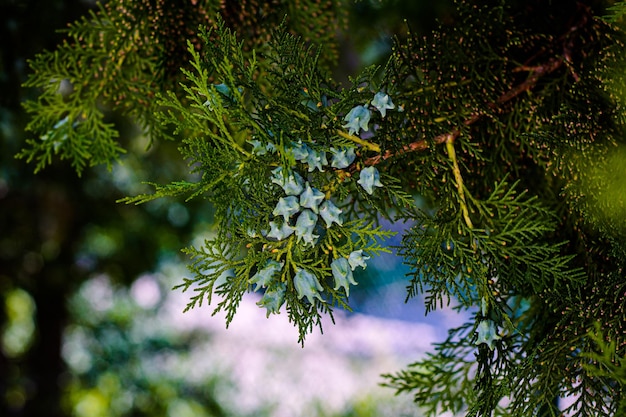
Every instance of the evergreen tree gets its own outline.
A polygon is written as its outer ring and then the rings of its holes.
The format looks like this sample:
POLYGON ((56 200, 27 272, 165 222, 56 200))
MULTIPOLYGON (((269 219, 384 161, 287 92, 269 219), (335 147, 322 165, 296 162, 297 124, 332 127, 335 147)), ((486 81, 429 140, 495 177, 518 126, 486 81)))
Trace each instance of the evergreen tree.
POLYGON ((604 2, 513 1, 457 2, 457 12, 425 38, 410 30, 396 38, 391 56, 384 65, 369 67, 342 86, 329 74, 339 55, 335 32, 346 23, 342 2, 222 2, 203 0, 178 2, 113 0, 67 29, 68 39, 54 51, 41 53, 31 64, 33 72, 26 85, 42 90, 38 99, 26 103, 33 135, 19 155, 43 169, 55 155, 68 160, 80 175, 87 165, 110 164, 124 151, 116 126, 107 120, 108 112, 118 112, 138 122, 155 140, 177 142, 191 174, 168 184, 154 184, 154 192, 125 198, 126 203, 143 203, 157 198, 206 199, 215 207, 218 233, 201 247, 188 247, 191 276, 182 279, 179 289, 192 293, 188 308, 214 303, 231 321, 243 296, 250 291, 264 291, 259 305, 268 316, 284 312, 299 330, 300 342, 335 308, 349 309, 349 288, 356 283, 353 271, 367 267, 367 260, 388 249, 380 219, 409 222, 398 251, 409 267, 407 300, 424 293, 428 312, 448 304, 471 313, 472 320, 451 332, 430 356, 385 379, 398 392, 409 391, 431 416, 445 410, 475 416, 619 415, 625 408, 624 396, 626 214, 624 185, 624 35, 619 22, 626 8, 622 2, 608 9, 604 2), (561 397, 576 398, 566 411, 558 406, 561 397))

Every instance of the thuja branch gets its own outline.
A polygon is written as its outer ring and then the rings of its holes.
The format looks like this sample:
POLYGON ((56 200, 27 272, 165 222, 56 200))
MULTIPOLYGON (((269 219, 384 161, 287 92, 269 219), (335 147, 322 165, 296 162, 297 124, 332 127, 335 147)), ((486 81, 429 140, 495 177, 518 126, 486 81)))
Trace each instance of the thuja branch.
MULTIPOLYGON (((498 110, 506 103, 514 99, 523 93, 532 90, 541 78, 554 72, 565 65, 576 82, 580 78, 572 67, 572 52, 574 45, 575 34, 588 24, 591 13, 590 8, 577 2, 577 7, 582 9, 579 20, 571 23, 567 32, 558 38, 558 42, 562 43, 562 53, 560 57, 551 57, 545 63, 532 66, 528 64, 546 51, 545 49, 528 60, 525 64, 514 68, 511 72, 528 72, 528 77, 518 85, 503 94, 493 103, 486 105, 492 110, 498 110)), ((384 153, 364 160, 365 165, 375 165, 389 158, 417 151, 423 151, 429 147, 429 142, 439 145, 456 139, 460 134, 460 130, 455 129, 450 132, 436 136, 432 141, 422 139, 404 146, 396 152, 388 150, 384 153)), ((485 113, 474 113, 462 123, 466 126, 471 126, 483 118, 485 113)), ((451 86, 457 83, 446 83, 444 86, 451 86)), ((422 88, 416 92, 423 92, 422 88)), ((466 82, 459 83, 459 85, 466 83, 466 82)))
MULTIPOLYGON (((503 105, 517 97, 521 94, 534 88, 541 77, 548 75, 560 68, 564 63, 564 58, 552 58, 547 63, 531 67, 525 65, 515 68, 512 72, 521 72, 525 71, 529 72, 529 76, 525 81, 509 90, 498 98, 495 103, 488 104, 488 107, 493 110, 497 110, 503 105)), ((454 129, 450 132, 438 135, 431 141, 423 139, 407 144, 397 151, 386 150, 383 154, 374 156, 369 158, 364 161, 365 165, 372 166, 390 158, 400 156, 411 152, 422 151, 428 148, 430 143, 437 145, 453 142, 461 133, 459 129, 454 129)), ((474 113, 462 123, 466 126, 471 126, 483 118, 484 113, 474 113)))

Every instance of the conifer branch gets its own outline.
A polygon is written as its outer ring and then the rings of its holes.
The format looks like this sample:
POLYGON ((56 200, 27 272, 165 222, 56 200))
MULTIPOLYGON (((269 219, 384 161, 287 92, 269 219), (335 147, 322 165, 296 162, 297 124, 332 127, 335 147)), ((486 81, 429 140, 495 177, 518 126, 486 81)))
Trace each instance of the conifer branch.
MULTIPOLYGON (((487 104, 491 110, 497 110, 503 105, 517 97, 521 94, 531 90, 541 78, 550 74, 557 70, 564 64, 565 58, 551 58, 547 63, 531 67, 523 65, 513 69, 513 72, 529 72, 529 76, 525 81, 514 87, 499 97, 495 103, 487 104)), ((408 153, 426 150, 431 142, 436 145, 447 143, 454 142, 461 132, 459 129, 454 129, 450 132, 438 135, 431 141, 424 139, 418 140, 403 146, 400 150, 396 151, 387 150, 381 155, 376 155, 365 160, 364 164, 368 166, 372 166, 390 158, 400 156, 408 153)), ((484 113, 474 113, 462 123, 467 127, 471 126, 483 118, 484 113)))
POLYGON ((534 29, 518 19, 544 9, 537 0, 509 15, 504 1, 493 7, 462 0, 455 26, 442 28, 423 44, 414 38, 398 45, 382 76, 372 65, 343 89, 320 69, 320 53, 282 25, 258 45, 239 41, 242 26, 219 20, 214 30, 204 29, 187 44, 192 60, 177 71, 184 48, 161 48, 149 34, 169 35, 169 28, 115 25, 116 9, 107 9, 111 19, 85 21, 70 32, 74 42, 33 62, 37 74, 28 85, 46 89, 41 101, 28 101, 26 109, 37 116, 29 128, 40 137, 19 155, 45 167, 55 154, 71 159, 79 171, 88 163, 103 161, 118 153, 115 126, 105 123, 102 103, 140 121, 150 134, 177 140, 195 183, 186 178, 163 186, 151 183, 155 192, 119 200, 128 203, 143 203, 161 197, 205 197, 215 210, 216 237, 188 250, 191 276, 176 287, 191 294, 187 310, 217 301, 214 311, 224 311, 229 324, 247 292, 261 292, 259 305, 267 316, 283 312, 298 329, 300 342, 336 308, 349 309, 349 290, 369 258, 389 250, 383 241, 393 234, 380 226, 380 219, 407 220, 398 252, 408 267, 408 299, 422 292, 427 313, 452 302, 472 316, 430 355, 400 374, 386 376, 398 392, 410 391, 431 416, 444 410, 469 415, 556 415, 555 398, 564 394, 579 396, 571 415, 611 415, 624 392, 622 364, 613 361, 624 356, 624 256, 622 239, 588 213, 594 193, 582 181, 598 181, 598 170, 585 169, 593 164, 602 165, 613 144, 623 141, 624 111, 605 84, 607 70, 625 72, 621 51, 605 54, 607 45, 621 49, 626 36, 594 23, 590 10, 580 2, 555 27, 534 29), (59 93, 61 80, 68 80, 75 90, 68 96, 59 93), (604 332, 589 333, 589 324, 597 320, 604 332), (378 171, 374 166, 390 158, 398 158, 378 171))
MULTIPOLYGON (((579 21, 572 24, 567 32, 558 39, 563 44, 561 57, 552 57, 545 63, 533 66, 521 65, 513 69, 512 73, 523 72, 529 72, 528 78, 501 95, 495 102, 487 105, 491 110, 498 110, 504 105, 520 95, 533 89, 541 78, 551 74, 566 64, 575 82, 579 81, 580 77, 572 68, 573 35, 588 23, 589 8, 578 3, 577 7, 585 9, 579 21)), ((390 158, 427 149, 430 141, 422 139, 405 145, 398 151, 387 150, 384 154, 371 157, 364 161, 365 165, 372 166, 390 158)), ((461 133, 459 129, 455 129, 450 132, 438 135, 432 140, 433 144, 438 145, 455 140, 461 133)), ((483 118, 484 113, 474 113, 462 123, 466 126, 471 126, 483 118)), ((457 85, 454 81, 443 85, 447 87, 457 85)), ((415 92, 419 93, 426 90, 422 88, 415 92)), ((534 55, 528 62, 536 58, 534 55)))

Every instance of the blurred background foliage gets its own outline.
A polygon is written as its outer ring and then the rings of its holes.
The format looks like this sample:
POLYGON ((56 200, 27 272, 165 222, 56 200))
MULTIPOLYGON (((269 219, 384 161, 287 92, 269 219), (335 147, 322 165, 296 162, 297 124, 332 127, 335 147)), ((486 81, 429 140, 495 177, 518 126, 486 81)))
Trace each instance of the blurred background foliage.
MULTIPOLYGON (((183 416, 271 415, 271 402, 253 410, 237 407, 238 398, 223 399, 233 381, 224 369, 193 378, 189 357, 195 346, 202 346, 204 355, 211 356, 211 331, 163 326, 154 319, 166 315, 173 324, 182 310, 165 310, 172 282, 165 279, 164 268, 186 262, 178 250, 211 230, 211 209, 199 200, 183 205, 175 201, 158 201, 138 207, 115 203, 121 198, 147 191, 140 182, 147 179, 163 184, 186 177, 187 167, 172 142, 151 143, 134 123, 115 113, 107 116, 120 129, 122 145, 129 151, 110 171, 103 168, 87 169, 80 179, 68 164, 57 161, 36 176, 32 166, 14 158, 25 142, 26 116, 20 104, 37 94, 21 87, 28 74, 27 61, 44 49, 52 50, 64 37, 58 31, 96 7, 90 0, 0 0, 0 416, 183 416)), ((405 34, 407 27, 418 33, 430 30, 438 19, 446 20, 453 1, 370 1, 346 2, 349 29, 339 33, 339 61, 334 71, 338 79, 345 79, 364 65, 384 61, 392 47, 392 34, 405 34)), ((354 295, 359 305, 379 305, 380 286, 390 282, 379 278, 390 273, 368 269, 354 295)), ((356 398, 341 416, 378 416, 386 405, 380 398, 356 398)), ((324 415, 323 406, 304 415, 324 415)), ((185 272, 177 268, 178 279, 185 272)), ((245 393, 260 396, 264 393, 245 393)))

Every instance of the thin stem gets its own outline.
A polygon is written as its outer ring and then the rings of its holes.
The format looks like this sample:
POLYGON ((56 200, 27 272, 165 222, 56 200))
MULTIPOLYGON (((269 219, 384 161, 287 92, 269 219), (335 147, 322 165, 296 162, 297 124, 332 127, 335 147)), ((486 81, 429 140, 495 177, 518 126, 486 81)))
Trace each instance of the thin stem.
POLYGON ((338 129, 336 132, 339 136, 352 141, 372 151, 379 153, 381 152, 380 146, 375 143, 369 142, 358 137, 347 133, 338 129))
POLYGON ((460 170, 456 156, 454 145, 454 138, 450 135, 449 139, 446 142, 446 149, 449 157, 452 162, 453 166, 453 172, 460 200, 461 211, 465 222, 468 228, 472 229, 473 225, 471 220, 469 216, 469 212, 466 201, 463 182, 460 170))

